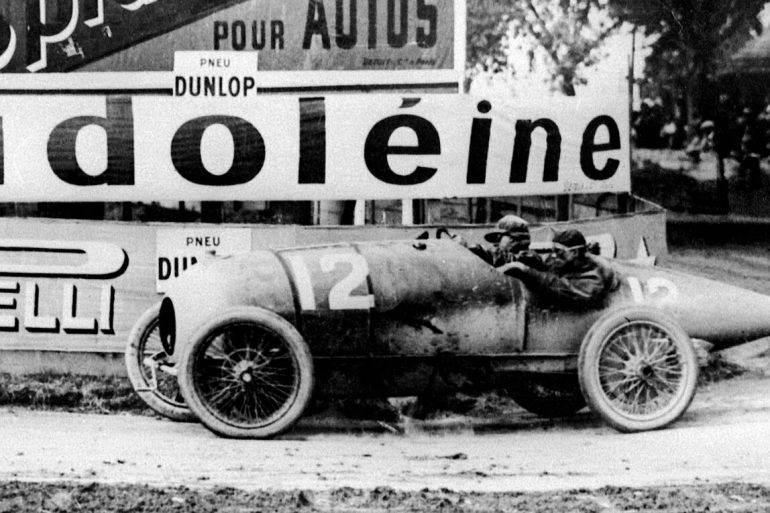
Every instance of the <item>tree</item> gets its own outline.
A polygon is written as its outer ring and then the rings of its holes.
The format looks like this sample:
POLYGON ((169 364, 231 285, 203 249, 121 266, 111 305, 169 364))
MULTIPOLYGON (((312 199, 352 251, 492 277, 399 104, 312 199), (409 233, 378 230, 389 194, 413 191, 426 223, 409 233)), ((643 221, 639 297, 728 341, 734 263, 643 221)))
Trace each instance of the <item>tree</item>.
POLYGON ((768 0, 610 0, 612 15, 617 18, 643 27, 646 34, 658 36, 651 48, 652 52, 647 61, 648 75, 660 89, 683 93, 687 101, 688 114, 692 119, 695 115, 713 116, 717 101, 716 74, 720 62, 727 58, 751 37, 752 33, 762 32, 758 16, 768 0))
POLYGON ((499 73, 504 72, 512 73, 509 57, 515 41, 517 49, 526 53, 532 67, 538 54, 545 55, 543 61, 553 83, 566 95, 575 95, 575 85, 585 82, 580 71, 595 62, 598 50, 604 41, 620 25, 620 19, 612 19, 607 0, 468 0, 468 61, 470 74, 481 72, 499 73))

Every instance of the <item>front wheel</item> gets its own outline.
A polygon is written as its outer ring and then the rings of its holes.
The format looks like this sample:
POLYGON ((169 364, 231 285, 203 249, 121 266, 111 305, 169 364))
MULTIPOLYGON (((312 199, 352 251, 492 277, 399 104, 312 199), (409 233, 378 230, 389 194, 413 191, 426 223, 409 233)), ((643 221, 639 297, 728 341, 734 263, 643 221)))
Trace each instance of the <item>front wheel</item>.
POLYGON ((217 434, 225 437, 262 439, 274 436, 286 430, 297 421, 309 403, 313 387, 313 363, 309 349, 300 334, 288 321, 269 311, 258 308, 237 308, 219 315, 203 325, 193 337, 181 356, 179 380, 183 396, 192 410, 206 427, 217 434))
POLYGON ((580 385, 589 406, 609 424, 621 432, 635 432, 661 428, 677 420, 685 411, 694 397, 698 370, 697 360, 690 338, 677 323, 662 311, 642 306, 632 306, 608 313, 597 321, 588 332, 582 343, 578 362, 580 385))

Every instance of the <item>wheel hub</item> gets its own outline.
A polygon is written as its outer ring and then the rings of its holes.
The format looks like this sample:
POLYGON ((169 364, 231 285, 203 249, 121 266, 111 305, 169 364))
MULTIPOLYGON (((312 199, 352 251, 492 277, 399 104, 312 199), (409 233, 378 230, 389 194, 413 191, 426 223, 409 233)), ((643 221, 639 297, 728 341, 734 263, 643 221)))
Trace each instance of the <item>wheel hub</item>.
POLYGON ((654 377, 655 373, 654 369, 650 365, 645 363, 639 369, 638 374, 640 378, 646 381, 654 377))
POLYGON ((629 365, 629 374, 639 380, 645 382, 647 382, 655 376, 656 372, 652 365, 644 361, 639 361, 629 365))
POLYGON ((254 379, 254 373, 257 368, 257 366, 254 361, 248 360, 240 360, 234 367, 232 373, 236 377, 242 382, 240 383, 247 385, 253 383, 254 379))
POLYGON ((611 400, 619 409, 634 414, 647 414, 661 407, 675 397, 681 381, 678 358, 671 355, 671 340, 663 333, 651 332, 649 326, 631 326, 620 332, 607 344, 601 365, 605 374, 604 387, 611 400))

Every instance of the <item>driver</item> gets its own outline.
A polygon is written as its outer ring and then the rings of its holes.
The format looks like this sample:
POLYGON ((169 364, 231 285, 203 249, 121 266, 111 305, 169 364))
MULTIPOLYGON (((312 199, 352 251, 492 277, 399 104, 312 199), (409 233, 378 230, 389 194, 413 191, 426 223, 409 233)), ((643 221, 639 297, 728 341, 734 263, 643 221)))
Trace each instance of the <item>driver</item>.
POLYGON ((544 261, 544 268, 536 269, 519 261, 513 261, 499 268, 501 272, 519 279, 532 291, 561 308, 580 309, 600 306, 609 291, 617 287, 618 281, 614 271, 605 261, 590 253, 584 236, 577 230, 571 229, 556 234, 553 238, 554 250, 544 261))
POLYGON ((458 241, 468 249, 494 267, 499 267, 512 262, 521 262, 532 268, 544 270, 543 261, 537 254, 529 249, 531 241, 528 222, 519 216, 511 215, 506 215, 497 222, 495 230, 484 235, 485 240, 494 246, 468 245, 462 240, 458 241))

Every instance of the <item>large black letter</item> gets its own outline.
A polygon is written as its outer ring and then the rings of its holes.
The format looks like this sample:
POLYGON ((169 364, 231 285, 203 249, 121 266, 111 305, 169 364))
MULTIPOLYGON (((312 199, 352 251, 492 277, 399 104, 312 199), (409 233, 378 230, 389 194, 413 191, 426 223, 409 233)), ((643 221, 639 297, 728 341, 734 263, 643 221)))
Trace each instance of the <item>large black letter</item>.
POLYGON ((324 98, 300 98, 300 147, 298 184, 325 183, 326 143, 325 120, 325 107, 324 98))
POLYGON ((57 7, 62 11, 57 11, 56 21, 51 21, 47 18, 45 22, 41 22, 40 1, 36 0, 27 0, 27 59, 29 71, 39 71, 47 66, 47 62, 42 62, 43 56, 42 42, 41 37, 64 36, 63 32, 68 28, 75 12, 74 2, 78 0, 71 0, 68 2, 58 2, 57 7), (68 3, 69 7, 65 7, 68 3))
POLYGON ((532 140, 532 133, 537 127, 545 130, 547 135, 546 140, 547 145, 544 163, 543 178, 544 182, 558 181, 558 176, 561 147, 561 134, 555 122, 546 118, 542 118, 533 122, 529 120, 520 120, 516 122, 516 134, 514 142, 514 151, 511 166, 510 183, 525 183, 527 176, 527 171, 532 140))
POLYGON ((395 31, 395 0, 388 0, 387 33, 388 45, 393 48, 400 48, 406 45, 408 38, 408 20, 409 16, 408 5, 408 0, 400 0, 399 28, 399 32, 395 31))
POLYGON ((417 43, 420 48, 429 48, 434 46, 437 41, 437 7, 434 5, 426 5, 424 0, 417 0, 417 18, 421 21, 428 21, 428 31, 427 35, 424 27, 417 27, 416 39, 417 43))
POLYGON ((284 26, 283 21, 279 20, 272 20, 270 25, 271 27, 271 48, 281 50, 284 48, 284 26))
POLYGON ((323 0, 309 0, 308 11, 307 15, 305 32, 303 42, 303 49, 307 49, 311 48, 312 38, 314 34, 320 34, 322 39, 322 45, 324 49, 330 49, 330 41, 324 7, 323 0), (317 11, 317 20, 316 18, 317 11))
POLYGON ((619 166, 619 160, 612 158, 608 158, 605 166, 601 169, 596 169, 592 155, 596 152, 618 150, 621 148, 619 129, 613 118, 607 115, 602 115, 593 119, 586 128, 584 132, 580 155, 581 167, 585 175, 589 178, 595 180, 606 180, 613 176, 616 172, 619 166), (602 125, 606 126, 609 133, 609 143, 597 144, 594 141, 597 130, 602 125))
POLYGON ((230 116, 204 116, 186 122, 178 129, 173 138, 171 146, 171 159, 178 173, 188 181, 201 185, 236 185, 248 182, 260 172, 265 160, 265 150, 264 141, 258 130, 250 123, 242 118, 230 116), (234 146, 234 156, 231 168, 222 175, 211 174, 204 166, 201 155, 201 143, 204 132, 208 127, 217 124, 225 126, 231 133, 234 146))
POLYGON ((426 182, 436 173, 437 169, 428 167, 419 166, 411 173, 407 175, 396 174, 390 167, 388 161, 388 156, 396 154, 405 155, 440 155, 440 140, 438 132, 428 120, 415 115, 397 115, 382 120, 376 123, 368 135, 365 144, 364 155, 366 164, 369 170, 375 177, 384 182, 395 185, 413 185, 426 182), (392 134, 398 129, 404 127, 408 128, 414 131, 417 137, 417 146, 390 146, 389 141, 392 134))
POLYGON ((349 0, 349 15, 350 25, 349 32, 345 34, 344 27, 344 11, 343 4, 344 0, 336 0, 336 43, 339 48, 346 49, 353 48, 357 42, 357 0, 349 0))
POLYGON ((221 21, 214 21, 214 50, 220 50, 222 40, 223 41, 227 41, 229 32, 229 26, 227 22, 221 21))
POLYGON ((159 257, 158 262, 158 281, 165 281, 171 277, 171 263, 168 257, 159 257))
POLYGON ((57 125, 50 134, 47 146, 48 159, 54 173, 63 181, 73 185, 85 186, 94 185, 134 185, 134 135, 132 101, 130 97, 106 97, 106 118, 95 116, 82 116, 68 119, 57 125), (107 135, 107 169, 97 176, 88 175, 77 165, 76 146, 77 137, 81 129, 90 125, 102 126, 107 135))
POLYGON ((368 49, 375 49, 377 46, 377 0, 369 0, 368 5, 368 49))
MULTIPOLYGON (((487 118, 474 118, 472 124, 466 180, 467 184, 472 184, 485 183, 491 126, 492 120, 487 118)), ((477 110, 482 113, 488 113, 491 109, 491 105, 487 100, 483 100, 477 104, 477 110)))

